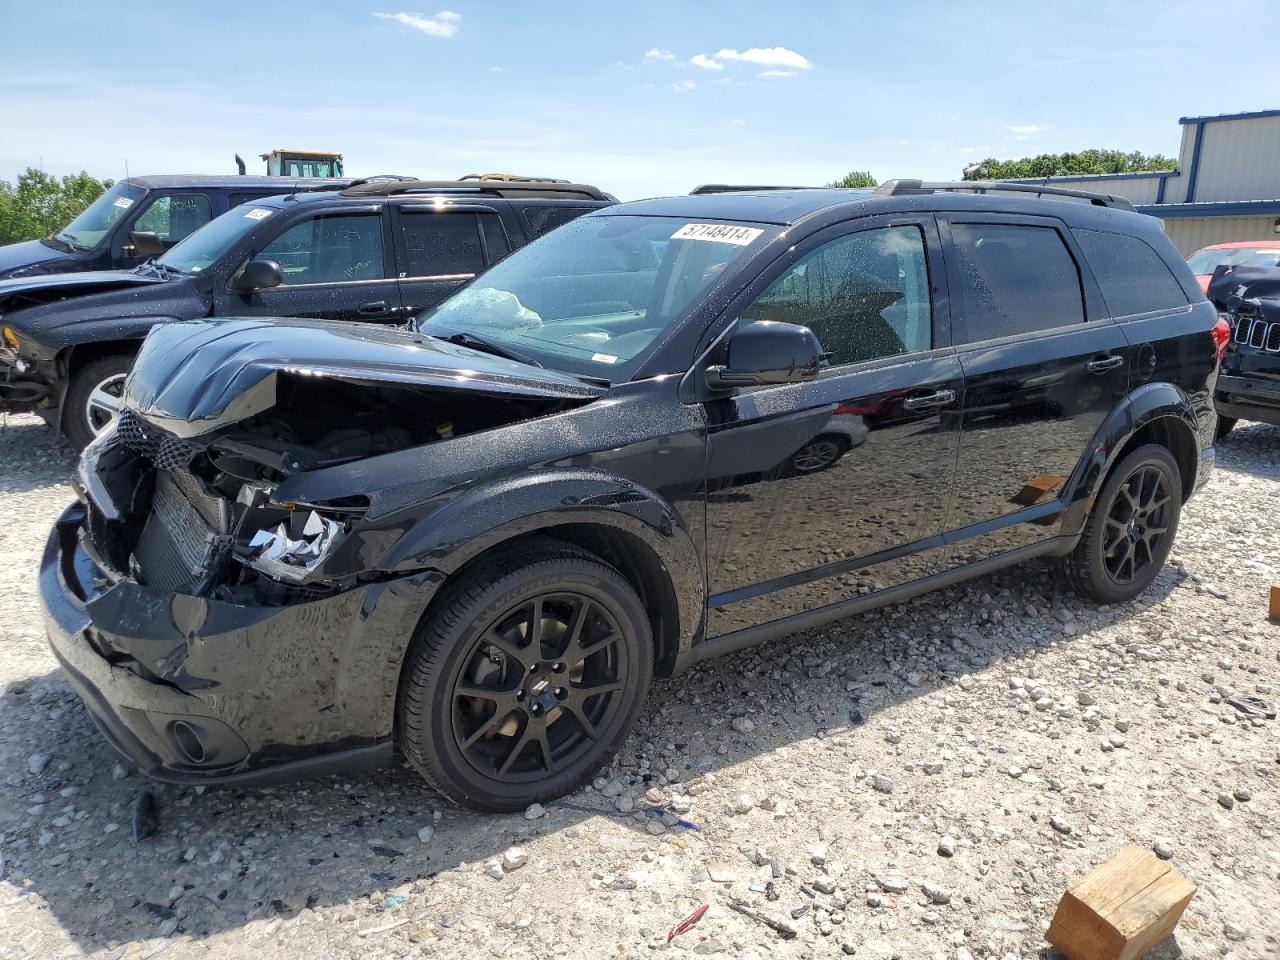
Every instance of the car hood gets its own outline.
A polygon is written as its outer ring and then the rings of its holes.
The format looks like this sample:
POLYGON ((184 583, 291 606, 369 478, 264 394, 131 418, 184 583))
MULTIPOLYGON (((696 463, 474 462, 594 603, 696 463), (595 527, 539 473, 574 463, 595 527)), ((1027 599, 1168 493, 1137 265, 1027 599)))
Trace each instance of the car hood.
POLYGON ((43 270, 53 267, 59 261, 67 261, 77 259, 64 252, 48 246, 36 240, 0 246, 0 278, 12 271, 27 267, 41 266, 43 270))
POLYGON ((337 321, 230 318, 165 324, 154 328, 145 341, 124 388, 124 406, 170 433, 183 438, 199 437, 274 407, 279 377, 331 378, 359 384, 399 384, 444 390, 586 402, 606 392, 566 374, 486 354, 404 329, 337 321))
POLYGON ((94 271, 40 275, 0 281, 0 313, 79 296, 119 289, 165 283, 167 278, 159 272, 153 273, 140 271, 94 271))

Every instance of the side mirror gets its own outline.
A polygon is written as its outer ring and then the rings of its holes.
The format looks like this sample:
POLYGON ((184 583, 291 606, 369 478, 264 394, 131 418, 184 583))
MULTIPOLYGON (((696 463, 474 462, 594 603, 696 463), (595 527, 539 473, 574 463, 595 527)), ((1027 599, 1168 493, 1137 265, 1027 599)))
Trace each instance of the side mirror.
POLYGON ((251 293, 257 290, 271 288, 281 285, 283 281, 282 271, 279 264, 275 261, 263 259, 255 259, 248 262, 237 275, 234 282, 235 289, 242 293, 251 293))
POLYGON ((823 352, 816 335, 807 327, 783 322, 765 321, 751 321, 741 326, 728 340, 726 362, 722 365, 708 367, 705 380, 711 389, 724 390, 742 386, 776 385, 809 381, 817 377, 823 352))
POLYGON ((152 231, 131 231, 128 235, 128 241, 134 255, 146 258, 150 258, 163 255, 167 249, 156 233, 152 231))

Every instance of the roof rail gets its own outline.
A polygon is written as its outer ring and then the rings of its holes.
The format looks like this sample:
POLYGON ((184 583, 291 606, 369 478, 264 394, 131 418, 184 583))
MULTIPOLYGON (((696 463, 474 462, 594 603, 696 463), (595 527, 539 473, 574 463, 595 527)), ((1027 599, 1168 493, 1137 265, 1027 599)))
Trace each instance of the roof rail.
POLYGON ((484 181, 496 181, 509 183, 522 182, 570 183, 566 179, 520 175, 503 173, 482 173, 480 174, 467 174, 457 178, 461 181, 475 180, 484 181))
POLYGON ((892 179, 875 188, 875 194, 881 196, 925 195, 940 192, 970 192, 982 194, 989 192, 1003 192, 1032 194, 1036 196, 1065 197, 1086 201, 1094 205, 1131 211, 1136 210, 1131 200, 1121 196, 1045 185, 988 181, 930 182, 914 179, 892 179))
POLYGON ((489 180, 447 181, 399 180, 379 179, 356 184, 340 192, 345 197, 375 197, 418 193, 487 195, 509 198, 587 199, 605 201, 614 199, 594 186, 557 181, 531 180, 505 181, 489 180))
POLYGON ((703 195, 738 192, 748 192, 782 190, 793 190, 818 189, 811 187, 772 185, 741 185, 719 184, 704 184, 696 187, 691 191, 690 195, 703 195))

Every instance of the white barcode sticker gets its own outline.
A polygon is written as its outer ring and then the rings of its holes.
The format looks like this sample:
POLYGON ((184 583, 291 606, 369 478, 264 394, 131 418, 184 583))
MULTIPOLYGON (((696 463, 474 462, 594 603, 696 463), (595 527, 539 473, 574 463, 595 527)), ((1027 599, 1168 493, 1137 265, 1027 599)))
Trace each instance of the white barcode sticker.
POLYGON ((741 246, 748 245, 763 233, 763 229, 726 224, 690 223, 680 227, 670 238, 674 240, 695 240, 726 243, 741 246))
POLYGON ((244 213, 244 218, 258 221, 263 220, 272 215, 273 211, 269 208, 254 208, 244 213))
POLYGON ((618 356, 602 353, 594 353, 591 358, 593 362, 611 364, 618 362, 618 356))
POLYGON ((134 202, 131 198, 123 197, 118 197, 113 202, 113 206, 122 209, 128 209, 134 202))

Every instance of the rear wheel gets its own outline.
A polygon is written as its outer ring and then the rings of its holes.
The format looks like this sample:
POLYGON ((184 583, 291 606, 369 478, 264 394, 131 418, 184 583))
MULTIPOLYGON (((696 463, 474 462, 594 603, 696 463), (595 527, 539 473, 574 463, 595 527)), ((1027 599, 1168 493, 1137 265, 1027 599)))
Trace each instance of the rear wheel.
POLYGON ((828 468, 838 461, 850 444, 842 437, 828 434, 824 434, 813 438, 793 454, 788 462, 789 472, 796 474, 815 473, 828 468))
POLYGON ((71 380, 64 403, 63 422, 64 433, 75 449, 83 449, 99 433, 114 421, 119 413, 123 385, 134 358, 132 354, 112 354, 95 360, 82 367, 71 380))
POLYGON ((1238 422, 1236 418, 1225 417, 1219 416, 1215 430, 1215 440, 1222 440, 1234 429, 1238 422))
POLYGON ((548 539, 498 556, 463 574, 416 633, 406 660, 398 701, 398 733, 401 750, 430 784, 452 800, 485 811, 512 811, 566 794, 588 780, 621 746, 643 704, 653 667, 652 638, 644 606, 632 587, 616 570, 584 551, 548 539))
POLYGON ((1170 452, 1163 445, 1147 444, 1131 452, 1112 471, 1099 494, 1081 540, 1065 563, 1070 583, 1079 594, 1106 604, 1133 599, 1151 584, 1168 557, 1176 534, 1182 502, 1181 474, 1170 452))

